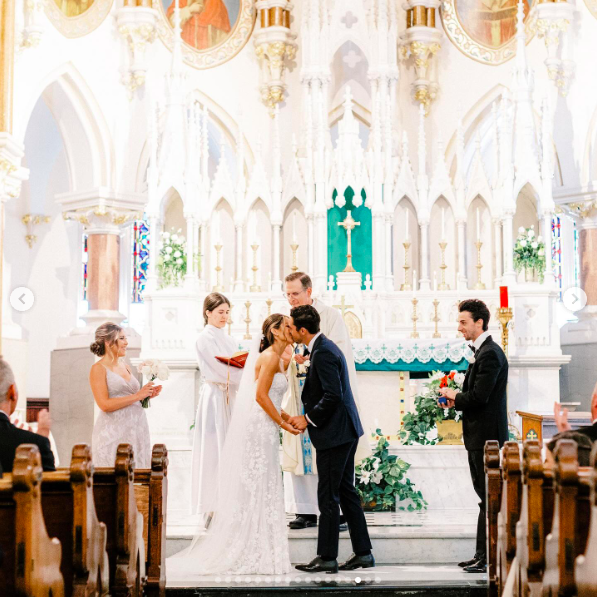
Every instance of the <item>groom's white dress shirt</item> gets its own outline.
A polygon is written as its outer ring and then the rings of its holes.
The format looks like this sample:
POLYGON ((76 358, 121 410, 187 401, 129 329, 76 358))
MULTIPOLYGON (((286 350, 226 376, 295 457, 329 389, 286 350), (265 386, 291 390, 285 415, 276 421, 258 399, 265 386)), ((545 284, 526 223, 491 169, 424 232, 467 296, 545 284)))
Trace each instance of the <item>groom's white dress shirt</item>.
MULTIPOLYGON (((315 342, 319 336, 321 336, 322 332, 320 331, 312 338, 307 347, 308 352, 309 350, 309 355, 313 354, 312 353, 313 347, 315 342)), ((308 423, 316 427, 316 426, 309 418, 305 413, 305 417, 308 423)))

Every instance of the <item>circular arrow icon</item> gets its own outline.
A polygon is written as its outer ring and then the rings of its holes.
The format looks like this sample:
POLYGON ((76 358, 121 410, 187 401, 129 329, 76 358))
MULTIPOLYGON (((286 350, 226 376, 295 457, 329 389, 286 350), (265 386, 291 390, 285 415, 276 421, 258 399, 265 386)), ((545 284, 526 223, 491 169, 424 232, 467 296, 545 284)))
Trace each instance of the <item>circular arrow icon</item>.
POLYGON ((10 303, 13 308, 18 311, 23 312, 28 311, 33 305, 35 301, 35 298, 32 291, 26 287, 18 287, 11 292, 10 297, 10 303))
POLYGON ((587 302, 587 296, 585 292, 582 288, 574 286, 567 289, 564 293, 562 299, 565 308, 572 312, 576 312, 582 310, 586 306, 587 302))

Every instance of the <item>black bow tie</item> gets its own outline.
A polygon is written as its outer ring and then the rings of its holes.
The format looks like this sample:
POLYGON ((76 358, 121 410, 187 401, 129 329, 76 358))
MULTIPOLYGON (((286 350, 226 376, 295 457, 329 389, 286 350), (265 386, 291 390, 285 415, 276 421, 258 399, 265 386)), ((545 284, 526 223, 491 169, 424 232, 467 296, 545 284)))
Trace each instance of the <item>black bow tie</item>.
POLYGON ((476 355, 476 353, 478 349, 476 348, 472 345, 471 344, 470 348, 474 355, 475 353, 476 355))
POLYGON ((305 357, 309 356, 310 355, 310 351, 309 350, 306 346, 305 348, 302 356, 305 357))

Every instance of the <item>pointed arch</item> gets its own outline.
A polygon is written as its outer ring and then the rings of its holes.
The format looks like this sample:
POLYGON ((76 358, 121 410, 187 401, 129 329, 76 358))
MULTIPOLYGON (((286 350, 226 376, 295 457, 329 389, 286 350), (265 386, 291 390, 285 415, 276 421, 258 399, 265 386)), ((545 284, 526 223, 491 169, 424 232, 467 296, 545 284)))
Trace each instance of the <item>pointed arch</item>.
POLYGON ((70 183, 71 191, 84 190, 101 186, 111 188, 114 182, 115 170, 115 154, 112 137, 105 117, 91 89, 81 74, 71 62, 62 65, 41 79, 33 91, 24 102, 25 108, 17 113, 15 128, 15 136, 23 141, 28 122, 38 98, 42 97, 55 119, 64 142, 69 168, 70 183))

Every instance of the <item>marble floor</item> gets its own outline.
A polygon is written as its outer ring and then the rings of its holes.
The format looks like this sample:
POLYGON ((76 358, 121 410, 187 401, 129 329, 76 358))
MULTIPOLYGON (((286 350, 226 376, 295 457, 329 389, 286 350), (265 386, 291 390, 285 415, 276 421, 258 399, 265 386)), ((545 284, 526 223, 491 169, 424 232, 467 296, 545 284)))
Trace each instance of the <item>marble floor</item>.
POLYGON ((487 582, 487 574, 467 574, 454 565, 382 565, 372 569, 359 570, 352 572, 344 572, 334 575, 310 575, 296 571, 284 576, 206 576, 187 574, 184 579, 167 573, 167 588, 268 588, 282 587, 295 588, 319 587, 331 586, 348 588, 353 587, 437 587, 454 588, 485 587, 487 582))

